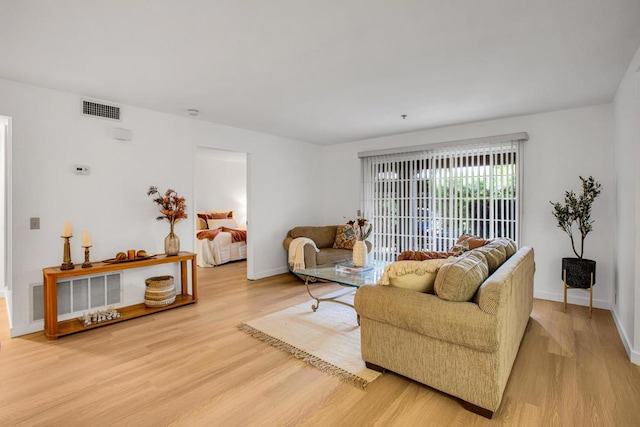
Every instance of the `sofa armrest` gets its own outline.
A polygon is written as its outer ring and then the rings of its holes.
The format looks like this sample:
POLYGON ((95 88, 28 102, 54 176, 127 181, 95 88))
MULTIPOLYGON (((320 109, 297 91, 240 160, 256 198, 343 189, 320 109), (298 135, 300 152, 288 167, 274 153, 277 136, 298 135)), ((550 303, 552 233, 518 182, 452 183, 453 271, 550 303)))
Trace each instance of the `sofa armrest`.
POLYGON ((400 328, 437 339, 486 352, 495 352, 498 348, 497 316, 484 313, 474 302, 455 302, 443 300, 435 295, 422 293, 390 286, 373 285, 360 287, 356 293, 354 304, 356 310, 361 319, 369 319, 379 322, 390 324, 400 328))
POLYGON ((283 242, 282 244, 284 249, 288 251, 291 243, 294 239, 291 237, 286 237, 283 242))

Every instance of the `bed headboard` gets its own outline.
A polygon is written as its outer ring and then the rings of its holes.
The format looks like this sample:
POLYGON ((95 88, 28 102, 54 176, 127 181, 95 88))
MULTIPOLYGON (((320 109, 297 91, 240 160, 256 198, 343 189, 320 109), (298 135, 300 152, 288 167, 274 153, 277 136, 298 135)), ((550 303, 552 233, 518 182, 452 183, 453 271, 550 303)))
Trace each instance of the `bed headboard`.
POLYGON ((196 229, 201 230, 208 229, 208 220, 214 219, 217 220, 230 219, 234 219, 234 214, 232 210, 216 210, 208 212, 201 211, 197 212, 197 219, 196 229))

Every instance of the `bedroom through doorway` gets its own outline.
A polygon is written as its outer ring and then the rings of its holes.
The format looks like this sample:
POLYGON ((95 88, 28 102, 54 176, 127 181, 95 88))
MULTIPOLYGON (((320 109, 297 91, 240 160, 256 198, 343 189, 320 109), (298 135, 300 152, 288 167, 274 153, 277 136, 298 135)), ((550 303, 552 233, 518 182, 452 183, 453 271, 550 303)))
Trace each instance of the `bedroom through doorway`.
POLYGON ((194 187, 196 218, 196 237, 195 242, 198 268, 212 268, 247 259, 246 231, 247 223, 247 153, 230 151, 205 147, 197 147, 195 166, 195 183, 194 187))

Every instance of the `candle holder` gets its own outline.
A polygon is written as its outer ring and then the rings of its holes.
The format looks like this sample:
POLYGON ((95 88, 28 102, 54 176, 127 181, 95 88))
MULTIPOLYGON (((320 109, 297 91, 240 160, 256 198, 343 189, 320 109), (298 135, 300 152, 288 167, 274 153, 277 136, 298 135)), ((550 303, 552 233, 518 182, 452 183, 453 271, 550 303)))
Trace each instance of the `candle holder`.
POLYGON ((71 260, 70 241, 71 236, 61 236, 64 240, 63 258, 63 262, 61 265, 60 269, 63 270, 70 270, 75 268, 75 267, 71 260))
POLYGON ((84 250, 84 263, 82 264, 82 268, 87 268, 92 267, 92 265, 90 261, 90 251, 91 245, 87 246, 83 246, 84 250))

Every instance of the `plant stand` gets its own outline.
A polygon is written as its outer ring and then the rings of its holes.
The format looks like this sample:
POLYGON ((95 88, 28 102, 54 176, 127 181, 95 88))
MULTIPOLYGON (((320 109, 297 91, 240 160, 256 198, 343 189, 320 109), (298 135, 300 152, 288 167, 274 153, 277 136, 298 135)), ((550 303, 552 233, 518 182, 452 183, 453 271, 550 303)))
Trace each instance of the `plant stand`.
POLYGON ((563 274, 564 296, 564 311, 566 314, 567 302, 567 289, 581 289, 585 291, 589 292, 589 317, 592 318, 592 308, 593 292, 594 278, 594 274, 592 271, 590 274, 591 279, 589 288, 578 288, 567 285, 566 274, 566 269, 563 269, 563 274))

